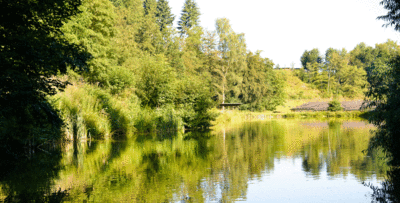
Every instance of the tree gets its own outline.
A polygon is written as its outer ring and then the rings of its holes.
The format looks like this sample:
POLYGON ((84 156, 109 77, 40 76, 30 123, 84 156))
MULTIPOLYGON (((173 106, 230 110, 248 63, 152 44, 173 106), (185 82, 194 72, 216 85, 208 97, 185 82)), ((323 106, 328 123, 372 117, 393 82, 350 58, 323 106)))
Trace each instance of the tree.
POLYGON ((203 61, 204 55, 201 49, 202 47, 202 40, 203 30, 200 26, 196 26, 189 29, 187 31, 187 37, 182 39, 183 41, 182 48, 183 52, 182 57, 184 68, 186 74, 199 74, 203 65, 203 61))
POLYGON ((114 25, 116 33, 111 42, 114 48, 113 52, 117 61, 117 66, 122 66, 131 69, 136 69, 137 65, 136 59, 141 51, 136 40, 136 36, 137 36, 143 20, 144 16, 143 2, 140 0, 130 0, 123 3, 114 9, 116 16, 114 25))
POLYGON ((253 54, 251 51, 247 55, 247 67, 244 72, 242 85, 240 98, 245 105, 247 104, 251 106, 250 109, 257 109, 255 108, 261 109, 261 102, 269 84, 263 84, 266 82, 263 80, 267 79, 266 72, 273 67, 273 64, 268 64, 260 57, 260 53, 253 54))
POLYGON ((62 90, 68 82, 52 77, 58 73, 66 73, 68 68, 85 70, 86 62, 90 57, 83 47, 69 42, 62 37, 61 26, 70 18, 79 13, 78 8, 82 2, 78 0, 29 1, 2 0, 0 6, 3 10, 0 14, 1 23, 0 30, 0 115, 0 138, 3 143, 16 141, 21 144, 28 144, 32 146, 58 135, 62 122, 57 113, 49 104, 46 99, 47 96, 56 94, 58 90, 62 90))
POLYGON ((193 0, 186 0, 181 15, 180 19, 178 22, 178 29, 181 34, 182 35, 187 33, 187 30, 194 26, 198 26, 200 21, 199 19, 200 13, 199 9, 197 6, 196 2, 193 0))
POLYGON ((220 68, 217 72, 221 78, 220 83, 218 86, 219 90, 219 94, 222 98, 222 103, 224 103, 227 96, 232 100, 234 100, 239 96, 240 92, 240 86, 242 78, 242 72, 246 66, 246 46, 244 36, 244 34, 236 34, 231 27, 228 19, 224 18, 216 19, 216 28, 219 39, 218 48, 220 52, 221 56, 221 63, 220 68), (229 95, 225 94, 229 92, 229 95))
POLYGON ((398 124, 400 120, 400 56, 398 56, 390 62, 387 69, 381 69, 381 70, 372 72, 368 77, 380 82, 371 84, 366 95, 372 100, 369 106, 376 106, 375 113, 369 119, 374 125, 378 126, 374 139, 371 140, 371 149, 378 147, 382 147, 386 153, 391 156, 390 164, 397 167, 400 166, 400 134, 398 128, 398 124))
POLYGON ((70 43, 74 43, 86 47, 86 49, 94 58, 88 62, 88 66, 89 70, 84 75, 90 82, 94 83, 99 82, 99 85, 109 87, 115 84, 109 79, 109 73, 116 64, 116 60, 113 56, 113 51, 111 45, 111 39, 115 36, 114 21, 115 16, 113 10, 113 6, 111 2, 107 0, 86 0, 79 8, 82 12, 68 20, 61 29, 64 34, 64 38, 67 39, 70 43))
POLYGON ((259 51, 255 55, 251 51, 247 55, 247 67, 244 71, 243 77, 243 81, 241 85, 241 93, 239 97, 244 105, 240 108, 246 108, 250 110, 273 110, 278 105, 282 103, 283 99, 283 86, 282 84, 283 80, 277 76, 273 70, 273 62, 267 58, 262 58, 259 51))
POLYGON ((373 62, 375 58, 375 56, 373 52, 373 48, 369 46, 368 47, 364 42, 360 43, 351 51, 350 52, 350 65, 354 65, 355 66, 360 67, 366 70, 366 68, 370 66, 373 62))
POLYGON ((162 55, 157 55, 153 57, 147 56, 142 59, 141 68, 138 82, 137 86, 136 93, 141 100, 142 106, 147 106, 153 108, 160 107, 165 104, 172 103, 174 96, 174 91, 172 87, 172 83, 175 79, 175 73, 172 68, 168 64, 164 56, 162 55))
POLYGON ((400 2, 396 0, 383 0, 379 3, 384 6, 384 8, 388 10, 388 13, 385 15, 383 15, 376 18, 382 20, 389 22, 388 23, 383 25, 384 26, 394 26, 394 28, 396 31, 400 31, 400 13, 398 12, 400 9, 400 2))
POLYGON ((316 48, 315 48, 310 51, 305 50, 303 54, 300 59, 303 67, 304 67, 305 70, 308 70, 307 62, 311 64, 315 62, 320 63, 322 63, 322 57, 321 57, 318 49, 316 48))
POLYGON ((344 48, 342 51, 331 48, 328 48, 325 55, 325 65, 327 66, 328 74, 328 94, 330 97, 330 91, 332 87, 332 86, 336 86, 336 94, 337 96, 339 92, 340 80, 341 80, 340 75, 341 77, 340 72, 343 68, 343 67, 347 66, 349 62, 347 54, 347 52, 344 48), (331 84, 331 78, 332 76, 336 79, 335 84, 331 84))
POLYGON ((157 4, 157 8, 156 15, 157 23, 159 26, 161 32, 167 28, 165 27, 172 25, 173 22, 175 17, 174 16, 171 12, 171 8, 169 7, 168 2, 167 0, 158 0, 157 4))
POLYGON ((340 89, 344 97, 345 96, 351 98, 357 97, 358 96, 363 95, 365 88, 367 84, 366 75, 367 75, 365 70, 361 67, 347 65, 345 66, 344 66, 339 75, 339 78, 341 78, 340 85, 340 89))
MULTIPOLYGON (((390 159, 389 163, 392 167, 392 170, 388 172, 388 178, 383 184, 383 189, 373 188, 376 200, 384 202, 398 202, 400 198, 399 190, 400 142, 400 132, 398 127, 400 120, 400 56, 398 52, 386 63, 382 63, 382 60, 378 60, 379 65, 372 65, 381 68, 372 68, 368 70, 368 80, 370 84, 367 95, 372 101, 369 106, 376 106, 374 113, 368 120, 378 127, 373 138, 370 142, 369 152, 371 152, 377 148, 382 148, 390 159)), ((380 3, 388 10, 388 14, 377 18, 389 22, 385 26, 392 25, 396 31, 400 31, 400 2, 393 0, 384 0, 380 3)))
POLYGON ((144 14, 142 24, 137 35, 137 41, 142 50, 147 52, 151 54, 156 54, 161 52, 162 43, 161 42, 161 33, 158 26, 156 21, 157 21, 156 15, 157 11, 157 4, 156 0, 146 0, 143 2, 144 14))
POLYGON ((204 54, 204 64, 203 62, 204 70, 204 77, 208 83, 208 85, 210 92, 214 96, 218 96, 218 91, 217 87, 220 81, 219 80, 219 76, 217 72, 220 68, 220 53, 217 47, 217 43, 218 43, 217 39, 216 32, 214 32, 206 31, 206 33, 203 38, 202 41, 203 41, 202 46, 202 51, 204 54))

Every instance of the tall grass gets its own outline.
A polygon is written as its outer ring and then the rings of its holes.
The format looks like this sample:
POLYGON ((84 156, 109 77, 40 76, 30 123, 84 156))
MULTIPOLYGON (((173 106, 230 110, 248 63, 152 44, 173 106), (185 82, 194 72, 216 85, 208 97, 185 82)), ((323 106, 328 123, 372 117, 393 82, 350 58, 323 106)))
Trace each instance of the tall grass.
POLYGON ((57 109, 59 109, 66 126, 65 127, 66 139, 84 139, 89 137, 98 138, 106 138, 110 135, 111 127, 108 116, 102 105, 101 100, 97 98, 94 94, 90 92, 88 86, 80 84, 67 87, 64 92, 58 94, 52 98, 53 102, 57 109))
POLYGON ((132 90, 126 89, 117 94, 112 94, 113 92, 101 88, 94 85, 78 83, 74 83, 72 86, 68 86, 65 91, 58 94, 51 98, 53 105, 60 110, 63 119, 65 123, 65 137, 70 140, 97 139, 110 139, 108 138, 119 139, 129 137, 136 133, 148 133, 175 132, 182 129, 183 124, 180 112, 176 112, 172 107, 167 106, 156 109, 144 108, 140 106, 139 100, 132 90))

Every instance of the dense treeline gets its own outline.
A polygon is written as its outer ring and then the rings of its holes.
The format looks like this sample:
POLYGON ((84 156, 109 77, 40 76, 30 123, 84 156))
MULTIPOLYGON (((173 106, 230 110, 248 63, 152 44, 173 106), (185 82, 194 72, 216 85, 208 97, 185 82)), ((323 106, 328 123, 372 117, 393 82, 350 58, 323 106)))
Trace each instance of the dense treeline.
MULTIPOLYGON (((127 123, 133 123, 135 129, 144 132, 153 131, 160 127, 157 120, 169 120, 164 122, 174 123, 174 130, 180 122, 187 128, 208 128, 214 116, 209 110, 220 103, 233 102, 243 103, 243 109, 258 110, 273 109, 283 101, 282 79, 277 77, 272 70, 273 64, 269 59, 262 58, 259 53, 253 54, 246 50, 244 34, 236 34, 232 29, 227 19, 216 19, 216 31, 207 31, 199 26, 200 18, 200 11, 195 2, 191 0, 185 1, 177 29, 172 24, 174 19, 167 1, 161 0, 132 0, 128 1, 86 0, 80 8, 83 12, 64 25, 63 30, 67 39, 71 42, 85 46, 94 57, 89 63, 89 71, 81 73, 70 72, 69 76, 73 76, 77 80, 84 80, 90 84, 98 86, 99 90, 118 100, 128 97, 136 112, 130 112, 116 117, 131 117, 127 123), (167 115, 161 114, 154 116, 154 112, 168 112, 167 115)), ((85 118, 86 131, 99 128, 93 121, 90 125, 85 118)), ((76 112, 67 112, 61 103, 60 109, 67 113, 66 117, 76 117, 76 112)), ((104 100, 97 95, 94 99, 99 101, 104 107, 104 100)), ((109 127, 111 133, 122 129, 109 127)), ((123 127, 123 132, 127 132, 129 127, 123 127)))
MULTIPOLYGON (((60 47, 64 47, 63 53, 51 49, 46 54, 60 56, 61 60, 50 56, 36 59, 41 62, 36 64, 39 71, 32 74, 22 70, 14 75, 2 72, 2 81, 13 81, 9 86, 15 85, 12 91, 2 84, 1 98, 11 110, 2 110, 0 129, 8 132, 9 126, 19 127, 22 122, 27 127, 24 133, 16 132, 12 137, 20 139, 25 143, 33 141, 32 145, 36 145, 48 139, 42 135, 39 129, 47 129, 60 116, 64 122, 67 136, 73 139, 89 137, 106 137, 110 135, 126 136, 135 131, 144 132, 154 132, 162 130, 176 130, 184 126, 188 128, 208 128, 212 119, 217 115, 209 110, 221 103, 239 102, 244 104, 241 109, 256 110, 273 109, 283 102, 283 79, 273 71, 273 61, 261 57, 259 52, 254 53, 247 51, 244 35, 233 32, 228 19, 222 18, 216 20, 216 31, 207 31, 200 26, 200 11, 195 1, 185 0, 177 28, 173 27, 174 16, 166 0, 84 0, 73 4, 63 1, 51 6, 67 5, 56 9, 70 9, 68 15, 60 16, 56 24, 47 24, 56 30, 43 31, 41 38, 52 37, 61 42, 60 47), (38 82, 38 86, 32 86, 32 92, 40 92, 38 101, 46 104, 33 109, 31 101, 15 98, 10 100, 10 95, 18 95, 25 90, 16 79, 21 77, 38 82), (26 112, 28 119, 9 119, 14 111, 26 112), (39 121, 45 125, 38 128, 38 132, 25 137, 21 136, 30 134, 32 127, 39 121), (42 116, 39 111, 52 115, 46 122, 36 118, 42 116), (26 105, 8 105, 16 100, 31 103, 26 105), (45 90, 40 85, 40 80, 47 80, 45 90), (49 68, 61 64, 63 68, 49 68), (63 58, 69 52, 76 51, 63 58), (66 86, 69 81, 72 85, 66 86)), ((29 22, 41 22, 40 19, 59 14, 47 11, 42 14, 33 10, 37 7, 27 4, 19 4, 11 1, 6 3, 14 11, 28 12, 33 19, 29 22)), ((11 69, 15 68, 15 58, 7 49, 12 46, 2 47, 2 60, 11 62, 1 64, 11 69)), ((33 55, 44 47, 48 46, 49 41, 35 44, 33 37, 25 40, 31 45, 33 55)), ((14 36, 2 35, 5 41, 24 33, 17 28, 14 36)), ((21 24, 21 27, 33 33, 39 28, 31 27, 27 24, 21 24)), ((20 58, 25 64, 31 63, 25 58, 20 58)), ((37 94, 26 92, 25 96, 37 94)), ((60 128, 59 121, 55 128, 60 128)), ((4 132, 4 139, 8 138, 4 132)))
POLYGON ((387 42, 380 44, 376 44, 375 48, 368 46, 364 43, 359 43, 354 49, 349 52, 344 49, 341 50, 330 48, 326 50, 325 55, 321 55, 318 49, 306 50, 301 57, 302 69, 297 71, 297 75, 304 81, 311 84, 322 92, 324 97, 339 96, 350 98, 363 97, 370 85, 374 86, 379 81, 376 81, 371 77, 374 73, 374 71, 386 69, 389 61, 399 54, 400 49, 396 42, 389 40, 387 42))

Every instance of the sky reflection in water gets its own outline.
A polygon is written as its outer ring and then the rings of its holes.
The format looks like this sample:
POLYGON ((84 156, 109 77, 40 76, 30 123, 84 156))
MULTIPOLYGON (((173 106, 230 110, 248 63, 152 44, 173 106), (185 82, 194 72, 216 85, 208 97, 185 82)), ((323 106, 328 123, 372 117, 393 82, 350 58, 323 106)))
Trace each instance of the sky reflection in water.
MULTIPOLYGON (((60 169, 48 184, 52 185, 52 191, 67 191, 68 195, 62 199, 68 202, 180 202, 205 202, 216 201, 231 202, 235 201, 266 202, 370 202, 371 189, 362 185, 362 181, 370 182, 376 185, 381 181, 386 169, 382 160, 377 158, 380 152, 368 156, 361 151, 367 148, 373 127, 357 121, 329 121, 331 122, 288 120, 287 119, 247 123, 208 133, 200 133, 192 132, 187 134, 167 135, 147 135, 115 141, 103 141, 83 143, 71 143, 66 145, 63 150, 60 169)), ((0 181, 0 202, 9 195, 14 193, 15 199, 27 190, 12 185, 31 185, 29 178, 9 180, 3 177, 0 181)), ((21 174, 12 174, 6 177, 17 177, 21 174)), ((27 178, 36 176, 24 174, 27 178)))

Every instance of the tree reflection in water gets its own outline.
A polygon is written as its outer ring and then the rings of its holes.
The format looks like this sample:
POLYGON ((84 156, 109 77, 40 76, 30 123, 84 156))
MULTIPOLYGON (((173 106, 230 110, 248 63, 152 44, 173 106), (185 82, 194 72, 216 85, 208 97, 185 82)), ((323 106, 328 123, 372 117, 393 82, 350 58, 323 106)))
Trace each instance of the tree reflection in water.
POLYGON ((68 191, 59 189, 58 190, 54 189, 53 181, 59 174, 61 168, 60 161, 62 157, 60 148, 58 147, 49 146, 44 150, 42 145, 42 150, 37 149, 30 157, 7 157, 3 154, 0 160, 0 166, 1 170, 0 175, 0 201, 9 202, 62 202, 64 198, 68 196, 68 191))
POLYGON ((387 179, 383 182, 381 183, 381 187, 372 185, 373 184, 368 183, 364 183, 364 185, 370 187, 373 191, 372 198, 373 198, 372 202, 387 203, 396 202, 400 202, 400 169, 398 168, 396 169, 391 169, 391 170, 387 172, 387 179))
MULTIPOLYGON (((367 183, 363 182, 364 185, 371 188, 373 192, 372 197, 373 198, 372 202, 386 203, 399 202, 400 202, 400 167, 392 167, 387 171, 386 176, 386 180, 380 184, 382 185, 380 186, 375 186, 370 183, 367 183)), ((387 157, 385 160, 383 157, 386 157, 381 155, 381 159, 384 159, 384 161, 387 161, 387 157)))
POLYGON ((2 196, 7 196, 7 201, 28 200, 39 202, 48 202, 57 197, 66 201, 79 202, 172 202, 180 201, 189 202, 202 202, 213 201, 230 202, 246 199, 250 180, 261 180, 265 175, 273 173, 276 162, 282 159, 303 159, 301 167, 304 173, 318 179, 323 170, 331 177, 353 175, 360 180, 367 180, 374 176, 380 177, 382 173, 379 161, 373 156, 366 156, 361 152, 368 146, 369 128, 351 129, 342 128, 346 124, 336 121, 329 122, 312 121, 271 120, 266 122, 250 122, 220 130, 205 133, 193 132, 182 134, 148 134, 129 138, 119 135, 117 139, 111 140, 68 143, 58 152, 36 154, 35 158, 17 163, 10 167, 7 173, 2 173, 0 181, 0 201, 4 200, 2 196))

